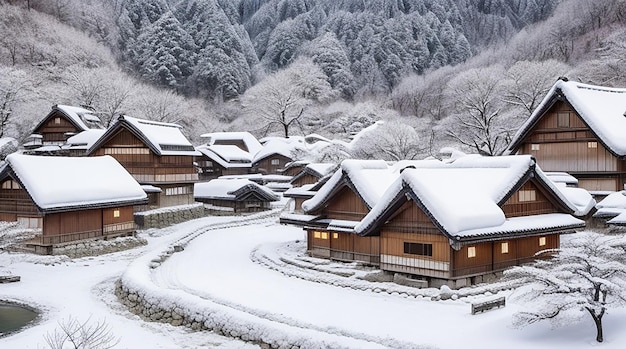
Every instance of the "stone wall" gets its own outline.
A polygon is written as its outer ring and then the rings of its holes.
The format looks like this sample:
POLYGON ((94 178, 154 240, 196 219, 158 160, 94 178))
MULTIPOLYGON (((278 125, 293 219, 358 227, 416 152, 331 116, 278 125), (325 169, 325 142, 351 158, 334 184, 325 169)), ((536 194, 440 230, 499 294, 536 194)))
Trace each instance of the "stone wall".
POLYGON ((71 258, 78 258, 90 256, 94 256, 126 250, 147 244, 146 240, 132 236, 133 237, 120 237, 108 240, 101 239, 99 240, 94 240, 78 241, 72 244, 58 245, 52 246, 50 255, 65 255, 71 258))
POLYGON ((201 204, 195 204, 193 205, 189 205, 170 207, 163 209, 159 209, 135 213, 134 219, 139 229, 161 228, 180 223, 186 221, 203 217, 206 216, 204 206, 201 204))

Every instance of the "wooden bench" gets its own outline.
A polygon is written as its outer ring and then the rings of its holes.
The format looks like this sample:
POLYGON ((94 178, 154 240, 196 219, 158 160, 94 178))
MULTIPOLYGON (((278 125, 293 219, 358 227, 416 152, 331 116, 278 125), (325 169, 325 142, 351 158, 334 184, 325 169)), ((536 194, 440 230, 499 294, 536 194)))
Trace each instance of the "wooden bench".
POLYGON ((477 313, 486 311, 495 308, 504 307, 505 305, 505 297, 502 297, 494 299, 488 301, 477 303, 472 303, 471 306, 471 314, 474 315, 477 313))

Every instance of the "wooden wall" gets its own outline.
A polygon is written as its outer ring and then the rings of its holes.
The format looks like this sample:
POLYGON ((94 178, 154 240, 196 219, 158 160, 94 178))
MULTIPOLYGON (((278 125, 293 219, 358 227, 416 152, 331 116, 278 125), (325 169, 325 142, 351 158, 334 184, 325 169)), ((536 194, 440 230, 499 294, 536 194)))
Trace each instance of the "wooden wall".
POLYGON ((66 133, 76 133, 81 131, 76 128, 62 113, 56 112, 47 119, 41 126, 32 132, 43 135, 43 144, 59 144, 64 143, 67 139, 66 133))
POLYGON ((301 176, 295 180, 291 183, 294 187, 300 187, 307 184, 313 184, 318 182, 319 178, 313 175, 306 173, 301 176))
POLYGON ((502 206, 502 208, 507 218, 552 213, 558 213, 559 211, 553 202, 551 202, 545 194, 533 181, 529 181, 522 186, 519 191, 514 193, 502 206), (520 201, 520 191, 533 191, 535 194, 535 200, 531 201, 520 201))
POLYGON ((281 174, 282 168, 283 170, 287 163, 293 160, 289 158, 279 154, 275 154, 259 161, 253 165, 254 169, 255 169, 256 173, 269 174, 281 174), (272 164, 272 160, 278 160, 278 164, 272 164))
POLYGON ((40 215, 38 210, 34 203, 26 191, 20 187, 18 183, 8 178, 0 183, 0 220, 5 221, 17 221, 17 217, 39 217, 40 215))
POLYGON ((345 186, 329 201, 328 206, 322 210, 323 214, 332 219, 350 220, 359 221, 369 212, 369 208, 367 206, 356 193, 352 191, 349 187, 345 186))
POLYGON ((329 258, 344 261, 360 261, 369 264, 378 265, 380 261, 380 239, 378 236, 362 237, 352 233, 323 230, 308 229, 307 232, 307 250, 310 255, 325 258, 329 258))

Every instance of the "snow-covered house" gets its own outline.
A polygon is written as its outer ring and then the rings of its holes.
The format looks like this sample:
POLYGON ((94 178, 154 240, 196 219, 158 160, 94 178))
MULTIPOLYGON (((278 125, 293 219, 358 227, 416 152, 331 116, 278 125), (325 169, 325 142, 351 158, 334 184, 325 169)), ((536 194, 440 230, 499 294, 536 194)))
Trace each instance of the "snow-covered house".
POLYGON ((299 151, 305 152, 306 150, 300 139, 282 138, 271 138, 264 143, 262 148, 255 155, 253 159, 253 173, 268 174, 282 174, 286 164, 295 160, 294 155, 299 151))
POLYGON ((398 177, 399 173, 382 160, 346 160, 341 163, 340 167, 312 197, 302 203, 304 214, 283 214, 280 219, 281 223, 302 226, 307 230, 307 252, 313 256, 349 261, 356 260, 378 265, 380 253, 378 237, 362 237, 354 234, 353 229, 368 213, 391 183, 398 177))
POLYGON ((270 203, 281 199, 269 189, 253 182, 247 179, 214 179, 210 181, 201 183, 196 183, 194 187, 194 196, 196 201, 205 203, 208 208, 218 211, 230 211, 235 213, 248 212, 255 212, 270 209, 270 203))
POLYGON ((181 131, 182 127, 177 124, 138 119, 127 116, 120 116, 116 121, 87 151, 87 155, 92 156, 110 155, 119 161, 138 182, 150 189, 148 193, 149 200, 148 209, 178 205, 184 205, 193 203, 193 185, 198 179, 198 174, 194 165, 194 158, 200 155, 181 131))
POLYGON ((329 175, 337 169, 337 165, 330 163, 309 163, 300 171, 295 175, 292 178, 290 182, 293 187, 300 187, 304 185, 317 183, 320 179, 328 175, 329 175))
POLYGON ((598 194, 605 194, 623 189, 626 182, 626 138, 623 133, 626 128, 626 89, 588 85, 572 81, 558 80, 516 135, 507 149, 510 154, 532 154, 543 170, 567 172, 577 178, 579 186, 598 194))
POLYGON ((18 221, 27 228, 41 229, 41 234, 29 243, 38 253, 50 253, 54 245, 85 239, 92 239, 130 234, 135 231, 133 206, 147 202, 147 196, 133 177, 111 156, 93 157, 47 157, 16 154, 7 156, 5 165, 0 172, 0 219, 6 221, 18 221))
POLYGON ((81 132, 92 129, 105 129, 100 119, 92 110, 81 107, 62 105, 53 105, 51 112, 32 130, 32 136, 29 143, 24 146, 28 148, 36 148, 42 146, 55 145, 59 146, 65 143, 68 138, 81 132))
POLYGON ((254 155, 261 150, 262 146, 260 142, 251 134, 248 132, 216 132, 212 133, 206 133, 199 136, 206 140, 206 145, 232 145, 236 146, 242 150, 251 154, 254 155))
POLYGON ((587 215, 596 203, 584 189, 559 187, 545 176, 531 156, 516 156, 494 157, 466 156, 449 163, 432 163, 405 168, 398 179, 390 186, 370 212, 352 231, 363 237, 380 236, 380 268, 387 271, 404 273, 430 280, 444 280, 456 287, 482 280, 482 276, 533 260, 535 253, 541 250, 559 247, 560 234, 573 232, 585 226, 585 222, 577 217, 587 215))
POLYGON ((69 156, 85 156, 90 147, 107 131, 104 129, 89 129, 91 130, 86 130, 68 138, 64 145, 60 146, 62 154, 69 156))
POLYGON ((237 176, 250 174, 252 169, 252 161, 256 153, 261 150, 262 146, 254 136, 247 132, 217 132, 200 135, 206 139, 207 143, 195 148, 202 154, 196 160, 200 180, 208 180, 224 176, 237 176))

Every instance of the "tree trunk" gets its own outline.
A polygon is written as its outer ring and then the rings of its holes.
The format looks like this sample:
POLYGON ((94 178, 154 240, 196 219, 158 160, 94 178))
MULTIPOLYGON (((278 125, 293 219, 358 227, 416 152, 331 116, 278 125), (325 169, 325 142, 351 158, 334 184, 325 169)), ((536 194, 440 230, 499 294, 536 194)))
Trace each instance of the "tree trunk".
POLYGON ((595 310, 590 308, 586 308, 592 317, 596 326, 597 334, 596 338, 597 342, 603 342, 603 334, 602 321, 602 317, 604 314, 604 309, 599 313, 601 314, 596 314, 595 310))

